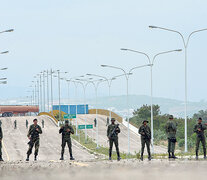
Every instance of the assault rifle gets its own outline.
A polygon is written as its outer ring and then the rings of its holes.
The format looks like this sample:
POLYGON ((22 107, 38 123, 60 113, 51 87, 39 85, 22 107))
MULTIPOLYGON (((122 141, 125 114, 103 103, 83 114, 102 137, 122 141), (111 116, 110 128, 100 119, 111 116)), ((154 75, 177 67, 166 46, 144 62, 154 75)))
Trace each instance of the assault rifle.
POLYGON ((109 135, 109 139, 113 137, 113 136, 117 136, 117 132, 116 134, 117 129, 119 126, 119 124, 115 125, 115 126, 113 130, 109 135))

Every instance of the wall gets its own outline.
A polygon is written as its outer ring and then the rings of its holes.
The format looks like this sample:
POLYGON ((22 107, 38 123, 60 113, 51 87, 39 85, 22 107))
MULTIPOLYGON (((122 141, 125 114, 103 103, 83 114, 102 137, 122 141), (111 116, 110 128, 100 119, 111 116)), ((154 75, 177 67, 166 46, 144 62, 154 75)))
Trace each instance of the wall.
MULTIPOLYGON (((104 115, 109 117, 110 111, 109 110, 101 109, 97 109, 97 114, 104 115)), ((122 117, 113 112, 111 112, 111 117, 115 118, 118 122, 122 123, 123 119, 122 117)), ((89 112, 89 114, 96 114, 96 109, 90 109, 89 112)))

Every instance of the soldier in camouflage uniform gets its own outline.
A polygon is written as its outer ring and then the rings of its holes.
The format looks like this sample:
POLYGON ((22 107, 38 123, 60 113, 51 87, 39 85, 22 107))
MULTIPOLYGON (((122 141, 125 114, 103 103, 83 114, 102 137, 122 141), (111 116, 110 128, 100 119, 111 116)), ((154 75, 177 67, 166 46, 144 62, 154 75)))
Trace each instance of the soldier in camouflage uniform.
POLYGON ((197 135, 196 142, 196 158, 198 161, 198 157, 199 145, 201 141, 203 147, 204 159, 206 159, 206 140, 204 132, 207 128, 206 129, 206 125, 202 124, 202 118, 200 118, 199 117, 198 122, 194 127, 194 131, 197 135))
POLYGON ((74 130, 73 130, 72 126, 69 125, 69 121, 67 119, 65 122, 65 125, 60 128, 59 133, 62 134, 62 145, 61 145, 62 147, 61 156, 60 160, 64 160, 64 151, 66 144, 67 143, 69 150, 70 156, 70 160, 76 160, 73 158, 72 151, 72 146, 71 139, 70 135, 73 134, 74 134, 74 130))
POLYGON ((176 138, 177 124, 173 119, 174 119, 172 115, 171 116, 170 114, 169 119, 166 125, 166 133, 168 137, 168 147, 169 159, 171 158, 175 159, 177 158, 174 153, 175 151, 176 138))
POLYGON ((17 127, 17 121, 15 119, 14 124, 14 129, 18 128, 17 127))
POLYGON ((3 134, 1 126, 0 127, 0 161, 3 161, 2 154, 2 144, 3 134))
POLYGON ((27 152, 27 157, 26 161, 29 161, 29 157, 32 153, 33 146, 35 146, 35 151, 34 156, 35 156, 34 160, 36 161, 37 159, 38 153, 40 142, 39 134, 42 134, 42 130, 40 126, 37 123, 37 119, 34 119, 33 122, 34 124, 30 126, 27 137, 31 140, 30 141, 28 144, 29 144, 29 148, 27 152))
POLYGON ((44 128, 44 120, 42 120, 42 128, 44 128))
POLYGON ((27 118, 26 120, 26 127, 28 130, 28 123, 29 125, 27 118))
POLYGON ((109 160, 111 160, 111 159, 113 144, 114 142, 116 149, 117 155, 117 159, 119 162, 121 158, 120 157, 119 149, 118 138, 118 133, 120 133, 120 129, 118 124, 115 124, 115 118, 113 118, 111 119, 111 123, 108 127, 107 132, 107 136, 109 140, 109 160))
POLYGON ((144 119, 143 124, 139 129, 139 133, 141 136, 141 146, 142 144, 141 153, 141 158, 140 158, 143 162, 143 157, 145 145, 146 143, 148 154, 148 159, 151 160, 150 144, 151 142, 151 130, 149 126, 147 125, 148 121, 146 119, 145 121, 144 119))

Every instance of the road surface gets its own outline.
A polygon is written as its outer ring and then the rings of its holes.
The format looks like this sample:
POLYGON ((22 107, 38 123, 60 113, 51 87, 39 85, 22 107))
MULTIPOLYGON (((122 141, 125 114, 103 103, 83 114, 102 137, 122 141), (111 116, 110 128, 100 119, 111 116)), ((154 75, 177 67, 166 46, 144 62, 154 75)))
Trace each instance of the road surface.
MULTIPOLYGON (((26 153, 28 148, 27 144, 29 140, 28 141, 27 135, 28 129, 26 129, 26 118, 29 122, 30 126, 32 123, 34 118, 37 118, 41 127, 41 122, 43 118, 45 122, 45 128, 43 128, 43 134, 40 135, 40 146, 38 160, 43 161, 51 161, 60 159, 61 145, 61 136, 58 132, 59 128, 55 124, 54 122, 50 120, 47 116, 33 117, 27 117, 13 117, 1 118, 2 124, 2 128, 4 136, 3 141, 3 158, 6 160, 15 161, 19 160, 24 161, 26 158, 26 153), (14 120, 17 120, 17 129, 14 129, 14 120)), ((78 143, 73 141, 73 155, 76 160, 91 160, 95 158, 95 157, 82 148, 78 143)), ((69 159, 69 151, 66 145, 65 154, 65 159, 69 159)), ((33 160, 33 153, 30 157, 31 160, 33 160)), ((34 153, 34 148, 33 151, 34 153)))

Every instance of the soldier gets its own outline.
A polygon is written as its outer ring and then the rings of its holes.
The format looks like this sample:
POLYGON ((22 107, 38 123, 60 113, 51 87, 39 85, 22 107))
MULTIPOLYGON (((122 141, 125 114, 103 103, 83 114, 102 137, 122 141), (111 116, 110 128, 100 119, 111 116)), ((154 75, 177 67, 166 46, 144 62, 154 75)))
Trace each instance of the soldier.
POLYGON ((27 118, 26 120, 26 127, 28 130, 28 123, 29 125, 27 118))
POLYGON ((113 144, 114 142, 116 149, 117 155, 117 159, 119 162, 121 158, 120 157, 119 149, 118 138, 118 133, 120 133, 120 131, 119 124, 115 124, 115 118, 113 118, 111 119, 111 123, 108 127, 107 132, 107 136, 109 140, 109 160, 111 160, 111 159, 113 144))
POLYGON ((0 127, 0 161, 3 161, 2 154, 2 144, 3 134, 1 126, 0 127))
POLYGON ((171 158, 175 159, 177 158, 174 153, 175 151, 175 145, 177 141, 176 140, 177 123, 175 122, 174 122, 173 118, 174 119, 172 115, 171 116, 170 114, 169 119, 166 125, 166 131, 168 138, 168 147, 169 159, 171 158))
POLYGON ((96 117, 94 120, 94 127, 96 127, 97 123, 96 117))
POLYGON ((110 125, 109 124, 109 117, 107 117, 107 121, 106 126, 110 125))
POLYGON ((42 128, 44 128, 44 120, 42 120, 42 128))
POLYGON ((196 160, 198 160, 198 157, 199 145, 201 141, 203 147, 204 159, 206 159, 206 139, 204 133, 204 132, 207 128, 206 129, 206 125, 202 124, 202 118, 200 118, 199 117, 198 122, 194 127, 194 131, 197 135, 196 142, 196 160))
POLYGON ((14 124, 14 129, 18 128, 17 127, 17 121, 15 119, 14 124))
POLYGON ((70 160, 76 160, 73 158, 72 151, 72 146, 71 139, 70 135, 73 134, 74 134, 74 130, 73 130, 72 126, 69 125, 69 121, 67 119, 65 122, 65 125, 60 128, 59 133, 62 134, 62 145, 61 145, 62 147, 61 156, 60 160, 64 160, 64 151, 66 144, 67 143, 69 150, 70 156, 70 160))
POLYGON ((148 121, 146 119, 145 121, 144 119, 143 124, 139 129, 139 133, 141 136, 141 146, 142 144, 141 153, 141 161, 143 161, 143 157, 145 145, 146 143, 148 154, 148 158, 150 162, 151 158, 150 146, 151 140, 151 130, 149 126, 147 125, 148 121))
POLYGON ((39 143, 40 141, 39 134, 42 134, 42 130, 40 126, 37 123, 37 119, 34 119, 33 121, 33 125, 30 125, 30 126, 27 137, 30 139, 30 140, 28 144, 29 144, 29 148, 27 152, 27 157, 26 161, 29 161, 29 157, 32 153, 33 146, 35 145, 35 150, 34 157, 35 155, 34 159, 36 161, 37 159, 39 147, 40 144, 39 143))

